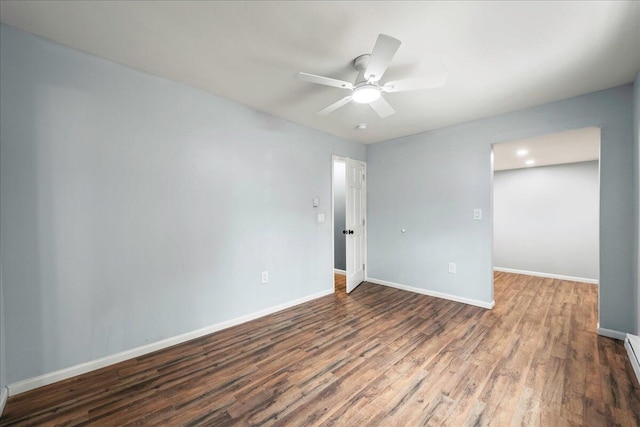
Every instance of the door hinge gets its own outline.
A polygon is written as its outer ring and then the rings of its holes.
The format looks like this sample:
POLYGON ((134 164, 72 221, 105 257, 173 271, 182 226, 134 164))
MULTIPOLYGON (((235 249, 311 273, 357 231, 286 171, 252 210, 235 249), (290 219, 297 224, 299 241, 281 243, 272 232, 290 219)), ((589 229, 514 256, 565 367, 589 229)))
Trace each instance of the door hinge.
POLYGON ((363 217, 362 223, 364 227, 365 224, 365 219, 363 217))
POLYGON ((365 270, 365 265, 363 262, 363 270, 365 270))

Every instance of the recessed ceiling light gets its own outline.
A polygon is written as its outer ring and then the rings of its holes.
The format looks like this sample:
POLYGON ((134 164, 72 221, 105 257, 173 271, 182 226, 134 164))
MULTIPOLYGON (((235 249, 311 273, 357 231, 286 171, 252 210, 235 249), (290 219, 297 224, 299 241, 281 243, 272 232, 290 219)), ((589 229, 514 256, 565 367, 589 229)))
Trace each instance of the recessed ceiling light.
POLYGON ((366 130, 367 128, 367 124, 363 123, 362 124, 358 124, 355 128, 357 130, 366 130))
POLYGON ((525 155, 528 154, 528 150, 526 149, 520 149, 516 151, 516 155, 520 157, 525 155))
POLYGON ((535 160, 531 159, 528 160, 527 159, 525 163, 528 165, 532 165, 535 164, 535 160))

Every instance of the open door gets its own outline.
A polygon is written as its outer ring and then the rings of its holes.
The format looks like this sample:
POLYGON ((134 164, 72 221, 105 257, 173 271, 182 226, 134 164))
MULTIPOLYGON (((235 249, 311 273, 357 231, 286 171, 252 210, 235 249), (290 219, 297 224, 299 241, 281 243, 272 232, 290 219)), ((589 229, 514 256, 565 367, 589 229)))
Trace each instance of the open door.
POLYGON ((346 283, 346 292, 349 293, 365 280, 365 243, 366 199, 365 174, 365 164, 351 159, 346 159, 346 214, 345 231, 346 237, 346 270, 347 274, 346 283))

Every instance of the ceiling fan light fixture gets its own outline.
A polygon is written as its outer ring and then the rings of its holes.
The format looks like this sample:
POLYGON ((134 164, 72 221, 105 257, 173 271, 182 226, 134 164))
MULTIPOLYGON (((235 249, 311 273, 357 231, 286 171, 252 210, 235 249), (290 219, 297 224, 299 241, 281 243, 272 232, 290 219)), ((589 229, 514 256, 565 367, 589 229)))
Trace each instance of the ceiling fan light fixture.
POLYGON ((365 84, 355 88, 352 95, 352 100, 357 103, 368 104, 377 100, 381 96, 379 88, 377 86, 370 84, 365 84))

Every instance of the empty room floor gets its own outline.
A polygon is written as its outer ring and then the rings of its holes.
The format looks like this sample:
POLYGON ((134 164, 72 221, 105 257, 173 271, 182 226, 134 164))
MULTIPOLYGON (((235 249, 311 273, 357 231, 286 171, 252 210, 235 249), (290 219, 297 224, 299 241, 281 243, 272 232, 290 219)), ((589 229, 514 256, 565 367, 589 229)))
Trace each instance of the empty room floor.
POLYGON ((597 289, 595 285, 503 273, 495 273, 495 309, 489 310, 363 282, 350 296, 342 291, 199 339, 9 398, 0 425, 26 424, 165 425, 337 425, 352 426, 375 425, 393 426, 416 425, 539 425, 543 426, 586 425, 640 426, 640 391, 622 343, 596 335, 597 309, 597 289))

